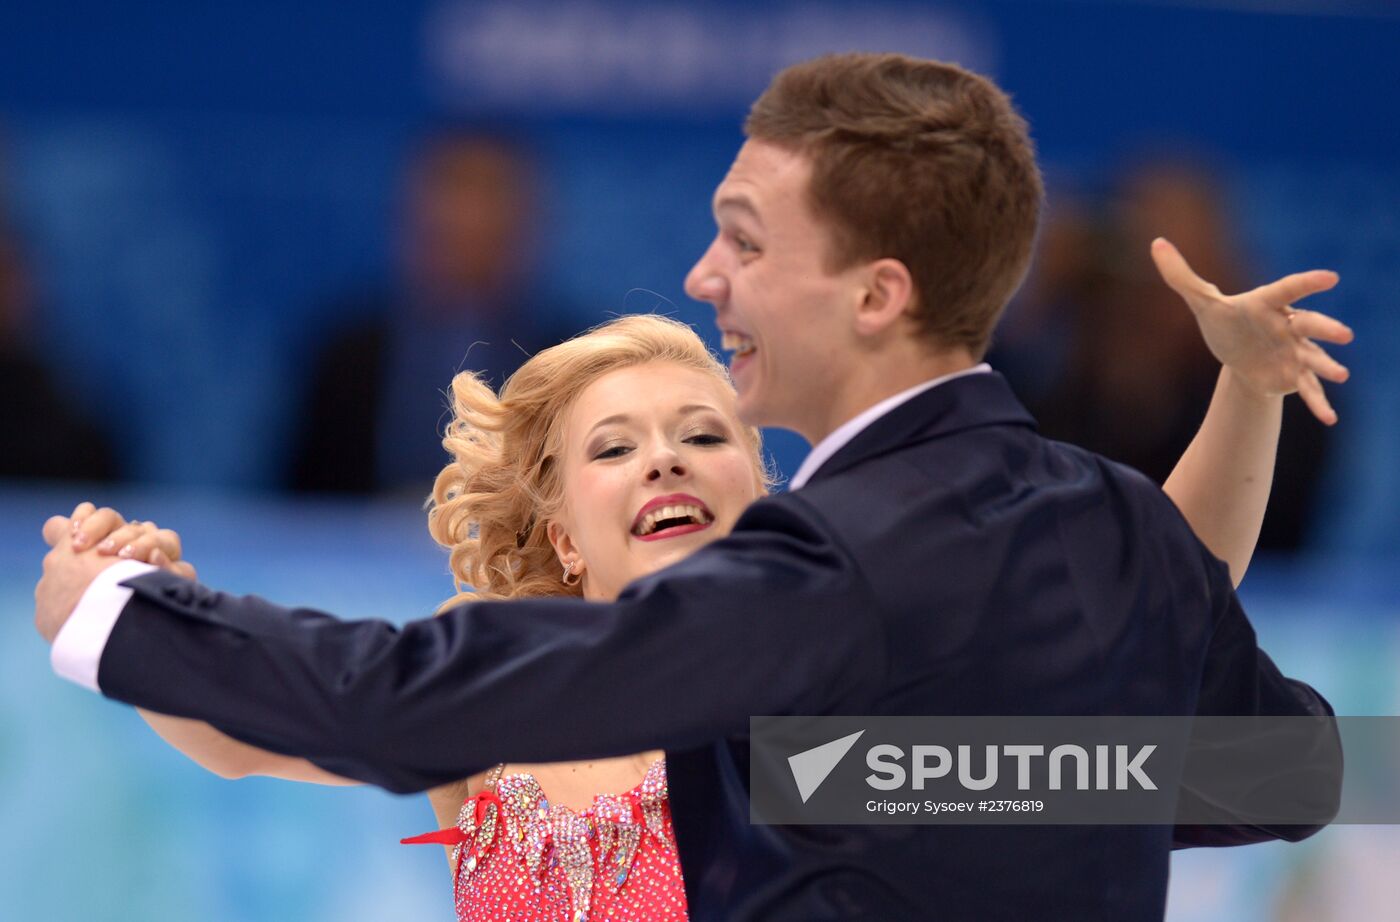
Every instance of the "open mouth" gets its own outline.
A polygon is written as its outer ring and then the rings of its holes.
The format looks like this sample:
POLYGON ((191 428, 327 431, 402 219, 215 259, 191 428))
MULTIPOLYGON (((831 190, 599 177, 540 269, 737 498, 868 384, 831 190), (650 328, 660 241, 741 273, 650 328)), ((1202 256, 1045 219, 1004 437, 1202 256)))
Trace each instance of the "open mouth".
POLYGON ((756 351, 756 346, 752 338, 746 335, 731 331, 723 331, 721 345, 724 350, 732 352, 735 360, 744 358, 756 351))
POLYGON ((632 526, 631 533, 641 540, 653 540, 687 534, 707 527, 714 522, 714 516, 706 506, 697 499, 687 496, 661 497, 648 503, 639 513, 632 526))

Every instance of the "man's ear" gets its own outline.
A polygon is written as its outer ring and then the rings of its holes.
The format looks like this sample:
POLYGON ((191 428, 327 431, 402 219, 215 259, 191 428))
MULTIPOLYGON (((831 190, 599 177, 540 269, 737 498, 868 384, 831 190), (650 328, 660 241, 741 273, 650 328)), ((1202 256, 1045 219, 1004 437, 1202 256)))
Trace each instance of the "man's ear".
POLYGON ((877 336, 891 328, 913 304, 914 287, 911 273, 902 261, 890 258, 884 258, 873 262, 865 268, 865 282, 862 301, 857 307, 856 318, 856 332, 862 336, 877 336))

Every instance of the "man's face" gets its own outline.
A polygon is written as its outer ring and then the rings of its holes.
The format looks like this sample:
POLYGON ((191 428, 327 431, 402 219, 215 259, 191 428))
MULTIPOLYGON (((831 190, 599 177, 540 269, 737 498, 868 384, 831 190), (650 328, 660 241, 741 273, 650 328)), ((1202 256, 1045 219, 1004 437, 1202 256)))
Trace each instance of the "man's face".
POLYGON ((832 275, 823 267, 829 244, 829 230, 812 215, 806 197, 813 165, 807 157, 761 141, 746 141, 714 196, 717 236, 686 278, 687 294, 714 306, 725 349, 732 352, 731 371, 739 396, 738 411, 746 424, 793 429, 815 443, 830 430, 832 399, 857 353, 852 318, 864 295, 860 285, 860 266, 832 275))

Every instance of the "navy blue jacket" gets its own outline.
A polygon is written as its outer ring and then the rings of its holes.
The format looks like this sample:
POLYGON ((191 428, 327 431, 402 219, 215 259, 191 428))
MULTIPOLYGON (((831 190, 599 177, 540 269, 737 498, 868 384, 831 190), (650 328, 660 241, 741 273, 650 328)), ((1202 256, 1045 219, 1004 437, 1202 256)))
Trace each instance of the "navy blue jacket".
MULTIPOLYGON (((750 715, 843 714, 1018 715, 1326 714, 1330 708, 1310 687, 1283 677, 1262 651, 1232 589, 1226 566, 1204 549, 1162 490, 1135 472, 1074 447, 1043 439, 1000 375, 962 377, 925 392, 875 422, 829 460, 803 489, 755 502, 726 538, 629 587, 614 604, 557 599, 476 603, 399 628, 378 620, 353 622, 219 593, 161 572, 140 577, 102 656, 98 683, 108 696, 160 712, 206 719, 234 736, 398 792, 420 791, 505 761, 534 762, 602 757, 657 748, 667 749, 673 813, 692 914, 697 920, 1006 919, 1134 920, 1163 916, 1172 827, 929 826, 758 827, 748 824, 746 732, 750 715)), ((1309 830, 1224 827, 1177 830, 1177 844, 1225 844, 1299 835, 1309 830)))

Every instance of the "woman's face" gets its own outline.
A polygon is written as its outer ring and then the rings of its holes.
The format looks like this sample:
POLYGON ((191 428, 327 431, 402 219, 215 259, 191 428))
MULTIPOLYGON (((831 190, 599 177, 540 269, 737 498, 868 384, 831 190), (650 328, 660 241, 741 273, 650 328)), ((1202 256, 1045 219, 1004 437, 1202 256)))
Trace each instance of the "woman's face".
POLYGON ((613 599, 631 581, 679 560, 701 546, 727 534, 741 513, 761 492, 760 480, 735 410, 733 392, 711 375, 666 361, 613 370, 583 389, 564 421, 562 458, 563 506, 549 527, 549 538, 562 561, 577 561, 574 571, 582 570, 584 595, 590 599, 613 599))

